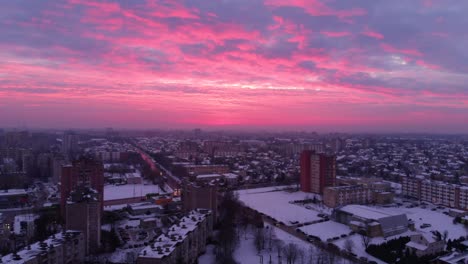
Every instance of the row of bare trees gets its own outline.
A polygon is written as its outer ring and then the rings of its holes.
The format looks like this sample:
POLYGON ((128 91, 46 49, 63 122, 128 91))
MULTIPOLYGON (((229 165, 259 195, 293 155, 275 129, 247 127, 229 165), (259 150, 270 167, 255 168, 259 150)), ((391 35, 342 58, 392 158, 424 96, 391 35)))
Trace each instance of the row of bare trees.
MULTIPOLYGON (((311 245, 310 248, 305 249, 294 243, 288 243, 275 237, 272 227, 268 226, 264 228, 251 227, 254 229, 251 232, 253 236, 254 245, 259 256, 260 263, 275 263, 298 264, 320 264, 337 263, 336 255, 328 251, 311 245), (276 258, 276 262, 272 260, 276 258)), ((246 227, 242 232, 249 232, 246 227)))

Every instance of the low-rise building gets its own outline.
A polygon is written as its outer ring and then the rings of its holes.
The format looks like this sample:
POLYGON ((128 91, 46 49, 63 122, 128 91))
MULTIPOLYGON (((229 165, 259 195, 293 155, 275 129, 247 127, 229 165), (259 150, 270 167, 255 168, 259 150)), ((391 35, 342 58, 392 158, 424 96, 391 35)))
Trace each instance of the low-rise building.
POLYGON ((360 205, 347 205, 333 211, 333 217, 336 221, 347 225, 357 232, 362 232, 371 237, 376 237, 381 236, 386 237, 403 233, 407 231, 410 224, 407 218, 406 214, 395 213, 371 207, 360 205))
POLYGON ((149 214, 154 213, 158 215, 158 214, 162 214, 163 210, 164 210, 163 206, 149 202, 143 202, 141 203, 129 204, 128 207, 130 214, 135 215, 149 214))
POLYGON ((324 204, 329 207, 333 208, 349 204, 368 204, 372 202, 372 194, 371 190, 362 186, 358 185, 354 185, 352 186, 343 186, 329 187, 325 188, 323 198, 324 204))
POLYGON ((433 237, 432 234, 428 233, 421 232, 421 233, 411 235, 411 241, 406 244, 406 248, 412 253, 419 257, 436 254, 444 251, 445 246, 445 242, 442 240, 438 240, 433 237))
POLYGON ((468 263, 468 252, 451 252, 447 254, 438 258, 435 263, 440 264, 461 264, 468 263))
POLYGON ((34 222, 39 216, 35 214, 22 214, 20 215, 16 215, 14 218, 14 233, 17 235, 23 235, 27 237, 25 238, 30 238, 34 235, 35 231, 35 224, 34 222))
POLYGON ((372 189, 362 185, 352 185, 348 186, 342 186, 328 187, 324 189, 323 201, 326 206, 333 208, 340 206, 351 204, 387 204, 393 202, 393 193, 389 192, 385 192, 372 189))
POLYGON ((29 201, 29 196, 27 191, 23 189, 6 189, 8 190, 4 190, 0 191, 0 209, 17 208, 27 206, 29 201))

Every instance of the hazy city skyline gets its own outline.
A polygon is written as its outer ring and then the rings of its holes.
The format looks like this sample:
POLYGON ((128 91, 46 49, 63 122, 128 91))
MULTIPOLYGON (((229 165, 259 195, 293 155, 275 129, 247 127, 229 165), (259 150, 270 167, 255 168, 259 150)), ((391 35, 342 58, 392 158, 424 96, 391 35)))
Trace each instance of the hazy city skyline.
POLYGON ((48 1, 6 1, 0 11, 0 124, 4 127, 79 128, 139 128, 266 129, 359 132, 409 132, 468 133, 468 73, 466 32, 468 3, 461 1, 337 1, 299 0, 290 1, 268 0, 205 1, 201 0, 173 1, 100 1, 69 0, 64 2, 48 1))

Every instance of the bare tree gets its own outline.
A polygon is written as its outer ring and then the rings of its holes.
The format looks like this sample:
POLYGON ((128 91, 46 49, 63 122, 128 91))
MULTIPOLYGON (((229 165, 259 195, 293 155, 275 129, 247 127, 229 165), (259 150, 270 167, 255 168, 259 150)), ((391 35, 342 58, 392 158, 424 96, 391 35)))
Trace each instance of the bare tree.
POLYGON ((336 258, 336 254, 332 252, 327 251, 326 254, 327 260, 328 258, 328 263, 335 263, 336 258))
POLYGON ((297 244, 290 243, 282 250, 284 250, 284 254, 287 262, 287 264, 294 264, 297 258, 298 254, 298 249, 296 245, 297 244))
POLYGON ((312 245, 307 252, 306 260, 305 264, 314 264, 314 258, 316 251, 315 253, 315 249, 312 245))
POLYGON ((278 262, 282 262, 280 261, 281 259, 281 254, 283 250, 284 244, 281 240, 277 239, 276 239, 272 240, 272 241, 274 249, 277 251, 278 262))
POLYGON ((449 231, 445 230, 442 235, 442 238, 444 242, 447 242, 448 236, 448 232, 449 231))
POLYGON ((345 240, 344 244, 344 248, 347 252, 352 253, 353 248, 354 246, 354 242, 350 239, 349 238, 345 240))
POLYGON ((300 263, 301 264, 306 264, 306 255, 304 251, 302 249, 298 249, 298 256, 300 263))
POLYGON ((362 244, 366 250, 367 250, 371 242, 372 238, 369 236, 367 236, 363 231, 361 234, 360 232, 362 244))
POLYGON ((257 250, 257 252, 259 252, 264 249, 266 240, 266 232, 264 228, 258 228, 255 230, 254 237, 254 243, 257 250))
POLYGON ((442 241, 443 239, 443 235, 439 232, 441 231, 435 230, 433 231, 432 232, 434 240, 438 241, 442 241))

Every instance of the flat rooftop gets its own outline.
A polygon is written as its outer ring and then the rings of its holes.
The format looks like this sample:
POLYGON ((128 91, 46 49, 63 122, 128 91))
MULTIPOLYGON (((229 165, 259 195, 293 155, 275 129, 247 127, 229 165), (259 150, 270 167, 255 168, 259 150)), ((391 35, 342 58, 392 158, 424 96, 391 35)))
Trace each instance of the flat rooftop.
POLYGON ((339 209, 339 210, 359 217, 369 219, 375 219, 375 220, 379 219, 398 215, 402 215, 404 213, 398 213, 370 207, 361 205, 346 205, 339 209))

